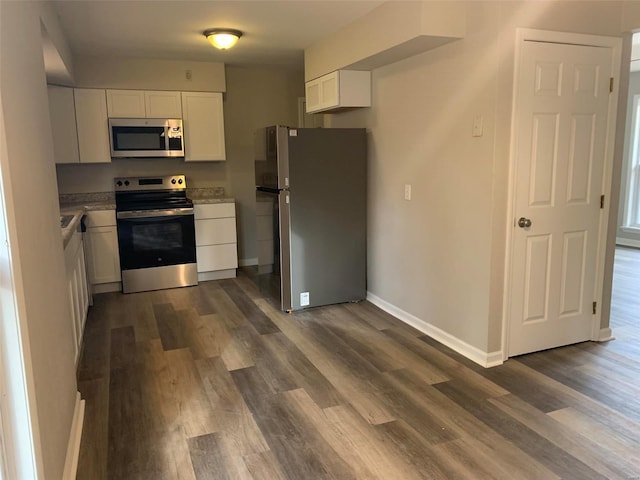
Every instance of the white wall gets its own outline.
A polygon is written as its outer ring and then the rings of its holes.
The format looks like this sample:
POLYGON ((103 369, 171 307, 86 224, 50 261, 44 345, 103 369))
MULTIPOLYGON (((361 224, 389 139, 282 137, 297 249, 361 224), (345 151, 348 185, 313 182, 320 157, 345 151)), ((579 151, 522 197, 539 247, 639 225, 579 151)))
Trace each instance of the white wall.
POLYGON ((226 91, 224 63, 215 62, 164 60, 130 58, 79 57, 75 58, 75 87, 156 90, 199 91, 209 91, 222 92, 226 91), (191 73, 187 79, 187 69, 191 73))
POLYGON ((255 189, 253 133, 258 128, 276 124, 297 126, 297 97, 304 97, 304 85, 302 72, 290 72, 269 68, 252 68, 227 66, 227 91, 225 105, 226 144, 228 159, 228 173, 230 180, 230 190, 236 199, 237 213, 239 259, 244 262, 257 259, 255 215, 255 189))
POLYGON ((67 300, 63 248, 58 219, 59 213, 48 111, 46 84, 40 35, 40 9, 49 7, 33 2, 0 2, 0 95, 7 155, 3 154, 1 171, 5 204, 7 208, 7 222, 13 278, 12 282, 17 316, 21 330, 22 347, 30 394, 29 398, 40 478, 60 479, 62 475, 76 396, 72 324, 67 300))
POLYGON ((382 299, 484 352, 493 352, 500 349, 502 329, 501 323, 507 219, 506 214, 515 32, 516 26, 583 33, 616 35, 620 33, 621 11, 619 2, 469 2, 465 3, 467 32, 465 38, 418 56, 373 71, 373 106, 369 109, 333 115, 327 121, 333 126, 366 126, 370 132, 369 175, 368 289, 382 299), (475 116, 483 116, 485 134, 479 138, 471 137, 472 123, 475 116), (413 185, 413 200, 403 201, 403 187, 406 182, 413 185))

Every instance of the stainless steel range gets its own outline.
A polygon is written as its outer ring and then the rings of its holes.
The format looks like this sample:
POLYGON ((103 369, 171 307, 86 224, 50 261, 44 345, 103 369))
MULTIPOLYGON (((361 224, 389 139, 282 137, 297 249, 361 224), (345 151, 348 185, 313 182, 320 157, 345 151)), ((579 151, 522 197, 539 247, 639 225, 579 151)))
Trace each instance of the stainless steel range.
POLYGON ((198 283, 197 277, 194 214, 193 205, 186 195, 186 180, 184 174, 171 176, 124 178, 115 178, 116 213, 119 248, 122 275, 123 293, 129 293, 194 285, 198 283))

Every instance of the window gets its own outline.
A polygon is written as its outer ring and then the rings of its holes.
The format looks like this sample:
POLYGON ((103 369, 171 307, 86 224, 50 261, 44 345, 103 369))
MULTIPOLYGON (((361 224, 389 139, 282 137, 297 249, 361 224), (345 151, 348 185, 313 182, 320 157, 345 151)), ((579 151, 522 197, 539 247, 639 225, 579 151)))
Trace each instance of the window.
POLYGON ((623 227, 640 230, 640 95, 635 95, 633 101, 633 107, 631 133, 631 146, 629 153, 625 202, 624 208, 623 227))

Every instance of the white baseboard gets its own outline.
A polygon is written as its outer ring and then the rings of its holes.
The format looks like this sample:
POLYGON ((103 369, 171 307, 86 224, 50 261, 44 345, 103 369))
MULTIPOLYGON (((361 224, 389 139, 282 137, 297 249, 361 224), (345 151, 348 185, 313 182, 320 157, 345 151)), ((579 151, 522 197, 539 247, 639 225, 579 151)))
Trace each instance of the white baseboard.
POLYGON ((236 269, 225 269, 227 270, 222 270, 207 272, 202 272, 198 273, 198 281, 205 281, 225 279, 232 278, 236 278, 236 269))
POLYGON ((239 259, 238 263, 240 267, 258 265, 258 258, 257 257, 253 258, 239 259))
POLYGON ((76 478, 82 432, 84 419, 85 405, 85 400, 81 399, 80 392, 77 392, 75 408, 69 439, 62 480, 75 480, 76 478))
POLYGON ((620 237, 616 237, 616 245, 631 247, 640 248, 640 240, 631 239, 627 238, 620 237))
POLYGON ((95 284, 91 285, 91 290, 92 294, 97 294, 114 292, 118 292, 122 291, 122 282, 111 282, 113 283, 95 284))
POLYGON ((612 329, 608 327, 604 328, 601 328, 599 334, 597 341, 600 342, 605 342, 610 341, 616 339, 614 338, 612 329))
POLYGON ((443 330, 420 319, 373 294, 367 291, 367 300, 393 316, 413 327, 432 338, 457 352, 476 363, 487 368, 503 364, 503 351, 485 352, 471 345, 443 330))

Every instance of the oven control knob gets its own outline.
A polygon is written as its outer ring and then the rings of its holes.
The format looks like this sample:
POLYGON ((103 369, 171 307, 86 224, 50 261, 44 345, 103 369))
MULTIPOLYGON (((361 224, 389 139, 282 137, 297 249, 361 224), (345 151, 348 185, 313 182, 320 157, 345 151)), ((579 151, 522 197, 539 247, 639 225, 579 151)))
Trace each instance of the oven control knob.
POLYGON ((157 261, 160 262, 162 262, 163 259, 160 257, 158 257, 157 261))
POLYGON ((174 178, 172 178, 171 181, 172 184, 175 184, 176 183, 176 179, 174 178))
POLYGON ((125 180, 124 184, 125 186, 129 186, 130 182, 127 180, 125 180))
POLYGON ((122 181, 117 181, 117 186, 120 187, 123 185, 122 181))
POLYGON ((178 184, 182 184, 183 182, 182 178, 181 180, 180 178, 178 181, 178 184))

